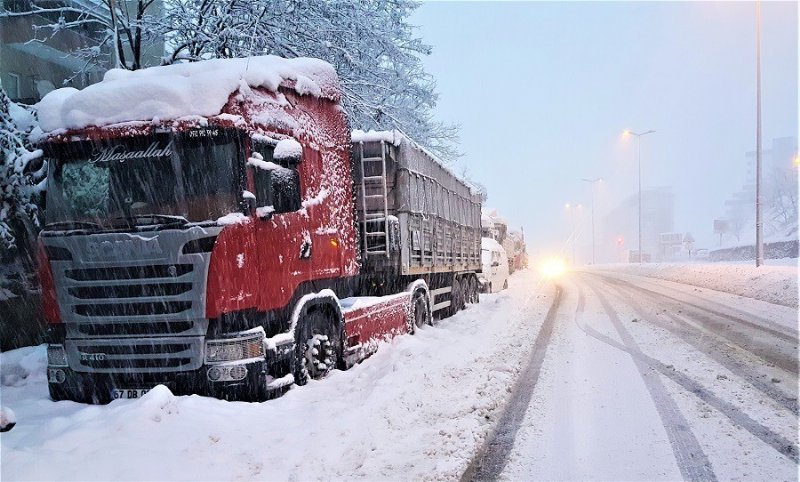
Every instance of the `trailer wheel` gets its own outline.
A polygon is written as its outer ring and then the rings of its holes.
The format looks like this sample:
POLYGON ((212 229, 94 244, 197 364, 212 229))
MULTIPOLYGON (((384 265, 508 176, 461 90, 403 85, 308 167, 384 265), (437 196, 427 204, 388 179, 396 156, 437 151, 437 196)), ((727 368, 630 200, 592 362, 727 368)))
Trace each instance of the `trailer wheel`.
POLYGON ((295 348, 295 366, 294 373, 296 385, 306 385, 310 379, 322 379, 336 367, 340 365, 341 356, 342 338, 332 317, 324 309, 315 309, 300 320, 296 329, 295 348))
POLYGON ((448 315, 451 316, 464 308, 465 304, 466 281, 458 277, 454 277, 451 292, 451 304, 448 311, 448 315))
POLYGON ((412 301, 412 319, 410 325, 410 333, 414 334, 417 328, 420 328, 425 325, 432 325, 432 318, 429 305, 426 294, 423 290, 419 290, 414 293, 412 301))
POLYGON ((477 277, 473 275, 468 278, 467 287, 467 302, 471 304, 475 304, 479 303, 479 288, 478 284, 477 277))

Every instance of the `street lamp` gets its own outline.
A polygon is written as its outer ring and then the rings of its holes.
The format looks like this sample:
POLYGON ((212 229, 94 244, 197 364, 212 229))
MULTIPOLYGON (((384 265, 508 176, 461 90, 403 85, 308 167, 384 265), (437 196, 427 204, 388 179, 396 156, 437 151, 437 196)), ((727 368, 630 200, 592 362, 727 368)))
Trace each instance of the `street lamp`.
POLYGON ((762 144, 761 121, 761 7, 760 0, 756 0, 756 108, 757 112, 756 119, 756 263, 756 267, 760 267, 763 263, 763 259, 764 255, 762 233, 763 235, 762 218, 762 188, 761 183, 762 179, 762 144))
POLYGON ((629 130, 625 130, 624 134, 636 136, 637 141, 638 185, 638 252, 639 264, 643 263, 642 262, 642 201, 641 178, 641 152, 640 137, 656 132, 653 130, 649 130, 645 132, 637 133, 629 130))
POLYGON ((592 265, 596 264, 595 263, 595 228, 594 211, 595 213, 594 204, 594 190, 595 183, 602 182, 602 178, 591 179, 587 179, 583 178, 582 181, 590 183, 592 188, 591 201, 591 213, 592 235, 592 265))
POLYGON ((565 207, 570 216, 571 226, 571 232, 567 242, 571 244, 572 258, 572 264, 575 265, 576 263, 576 245, 577 239, 576 214, 576 210, 582 209, 582 205, 579 203, 566 203, 565 207))

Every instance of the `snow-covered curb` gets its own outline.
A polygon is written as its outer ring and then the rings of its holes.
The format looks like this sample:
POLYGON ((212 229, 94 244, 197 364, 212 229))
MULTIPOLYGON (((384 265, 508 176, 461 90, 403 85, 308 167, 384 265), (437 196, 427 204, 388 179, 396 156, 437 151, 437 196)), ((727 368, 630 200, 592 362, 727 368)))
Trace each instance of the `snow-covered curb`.
POLYGON ((44 368, 46 353, 42 346, 0 353, 6 384, 3 388, 3 404, 17 412, 18 425, 0 439, 1 479, 118 480, 266 480, 360 479, 365 480, 457 480, 497 419, 523 361, 527 357, 552 298, 552 287, 542 284, 531 271, 521 271, 509 279, 510 289, 497 294, 481 296, 481 303, 433 326, 383 344, 373 357, 345 372, 336 371, 327 379, 290 392, 282 398, 259 404, 228 402, 195 396, 177 397, 162 386, 139 400, 118 400, 106 406, 89 406, 68 402, 53 403, 47 398, 44 368))
POLYGON ((798 265, 782 266, 762 266, 758 268, 751 264, 725 263, 709 263, 705 264, 629 264, 599 265, 589 269, 599 271, 606 270, 635 275, 657 278, 711 289, 791 307, 798 307, 798 265))

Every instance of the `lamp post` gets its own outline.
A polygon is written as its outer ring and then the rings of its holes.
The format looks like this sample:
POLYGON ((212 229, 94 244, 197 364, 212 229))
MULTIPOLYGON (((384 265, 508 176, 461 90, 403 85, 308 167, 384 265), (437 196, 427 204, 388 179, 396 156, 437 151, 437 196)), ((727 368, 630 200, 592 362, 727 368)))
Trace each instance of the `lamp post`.
POLYGON ((756 111, 757 109, 756 118, 756 267, 762 266, 764 255, 762 233, 763 228, 762 223, 762 189, 761 185, 762 169, 761 155, 762 153, 761 124, 761 5, 760 0, 756 0, 756 111))
POLYGON ((584 177, 583 181, 591 184, 592 191, 591 196, 591 214, 592 236, 592 265, 596 264, 595 263, 595 250, 596 252, 595 243, 595 228, 594 211, 595 213, 594 204, 594 197, 595 190, 594 188, 596 183, 602 182, 602 178, 590 179, 585 179, 584 177))
POLYGON ((637 133, 626 129, 625 134, 636 136, 637 142, 638 186, 638 252, 639 264, 643 263, 642 262, 642 201, 641 178, 641 149, 640 138, 645 135, 656 132, 653 130, 649 130, 645 132, 637 133))
POLYGON ((579 203, 566 203, 565 206, 566 210, 570 213, 571 233, 568 239, 571 245, 572 256, 572 264, 575 265, 576 263, 576 246, 577 238, 576 215, 576 210, 582 208, 582 205, 579 203))

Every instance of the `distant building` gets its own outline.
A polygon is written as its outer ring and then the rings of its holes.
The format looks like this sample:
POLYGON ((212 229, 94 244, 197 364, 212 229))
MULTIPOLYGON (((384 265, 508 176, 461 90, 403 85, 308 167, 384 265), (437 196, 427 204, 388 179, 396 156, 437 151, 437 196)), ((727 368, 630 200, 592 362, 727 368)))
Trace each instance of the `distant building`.
MULTIPOLYGON (((46 94, 56 88, 71 86, 79 89, 100 81, 104 73, 115 64, 115 54, 109 46, 100 48, 100 44, 106 33, 103 26, 97 23, 88 23, 76 28, 64 29, 51 36, 51 30, 41 27, 59 22, 59 17, 63 14, 65 23, 78 19, 78 12, 57 11, 11 17, 0 17, 0 78, 4 89, 12 100, 26 104, 36 103, 46 94), (75 54, 79 49, 98 48, 98 55, 94 64, 75 54)), ((103 16, 103 11, 110 18, 107 5, 101 0, 50 0, 37 2, 38 6, 55 9, 64 6, 93 11, 95 15, 103 16)), ((163 51, 163 39, 145 45, 144 65, 157 65, 163 51)), ((23 12, 31 10, 31 0, 0 0, 0 12, 23 12)), ((163 4, 159 1, 147 11, 157 12, 163 4)), ((137 2, 121 0, 126 7, 132 7, 137 2)))
MULTIPOLYGON (((669 188, 656 188, 642 191, 642 246, 643 258, 656 262, 672 259, 673 255, 673 249, 664 246, 662 234, 674 232, 674 195, 669 188)), ((602 240, 597 241, 603 252, 604 261, 627 262, 630 258, 630 252, 638 249, 638 193, 627 198, 609 213, 604 218, 602 225, 602 240)), ((634 258, 638 259, 638 250, 634 258)))
MULTIPOLYGON (((770 201, 774 200, 775 190, 781 187, 780 180, 791 189, 797 185, 797 166, 793 165, 793 160, 798 153, 797 138, 790 136, 772 139, 770 146, 762 150, 762 178, 764 209, 764 236, 776 236, 781 237, 789 233, 781 232, 780 225, 776 225, 775 218, 779 217, 777 212, 771 215, 767 211, 775 208, 770 201), (782 172, 789 178, 781 180, 774 178, 782 172)), ((725 240, 719 240, 725 244, 754 243, 755 211, 755 172, 756 166, 755 151, 747 152, 745 179, 741 189, 733 193, 725 202, 725 209, 723 219, 726 229, 725 240)), ((795 235, 797 225, 795 221, 794 226, 795 235)), ((795 188, 795 203, 797 197, 795 188)), ((789 218, 796 218, 794 214, 789 218)))

